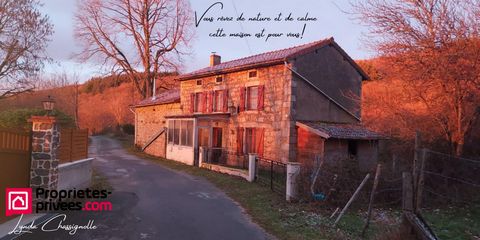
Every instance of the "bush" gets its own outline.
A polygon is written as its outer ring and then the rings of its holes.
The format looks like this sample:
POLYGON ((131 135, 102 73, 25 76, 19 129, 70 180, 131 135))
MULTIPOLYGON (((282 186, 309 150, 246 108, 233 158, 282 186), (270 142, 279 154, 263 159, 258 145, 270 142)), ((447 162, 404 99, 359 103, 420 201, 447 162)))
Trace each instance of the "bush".
MULTIPOLYGON (((19 109, 8 110, 0 112, 0 128, 13 129, 23 129, 27 130, 31 129, 31 124, 27 122, 30 117, 35 115, 40 116, 44 116, 47 112, 41 109, 32 109, 25 108, 19 109)), ((51 114, 52 116, 56 116, 60 122, 62 127, 75 127, 75 123, 72 117, 58 110, 54 110, 51 114)))
POLYGON ((126 124, 125 124, 121 126, 122 132, 129 135, 134 135, 135 131, 135 128, 133 124, 128 124, 130 123, 126 124))

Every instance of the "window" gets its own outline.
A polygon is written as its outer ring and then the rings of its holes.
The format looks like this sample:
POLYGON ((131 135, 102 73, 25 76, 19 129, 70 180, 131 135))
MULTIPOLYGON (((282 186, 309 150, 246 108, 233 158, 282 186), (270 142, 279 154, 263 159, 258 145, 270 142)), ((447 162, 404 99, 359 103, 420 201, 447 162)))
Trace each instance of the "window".
POLYGON ((179 145, 180 140, 179 137, 180 129, 180 125, 178 120, 176 120, 174 121, 173 136, 173 144, 178 145, 179 145))
POLYGON ((198 86, 202 85, 202 80, 197 80, 196 83, 197 87, 198 86))
POLYGON ((248 78, 256 78, 257 76, 257 71, 255 70, 253 71, 249 71, 248 74, 248 78))
POLYGON ((223 112, 224 96, 224 90, 217 90, 219 91, 215 91, 214 96, 214 112, 223 112))
POLYGON ((188 120, 187 123, 187 133, 186 142, 184 144, 185 146, 189 146, 192 147, 193 145, 193 133, 194 135, 193 128, 193 120, 188 120))
POLYGON ((168 123, 168 144, 187 146, 192 147, 193 145, 193 120, 169 120, 168 123))
POLYGON ((204 103, 203 102, 204 100, 203 93, 195 93, 195 103, 194 112, 202 112, 204 103))
POLYGON ((246 105, 247 110, 256 110, 258 105, 258 86, 254 86, 252 87, 248 87, 247 90, 247 107, 246 105))
POLYGON ((255 153, 255 143, 254 132, 254 128, 246 128, 245 134, 245 153, 255 153))
POLYGON ((180 131, 180 145, 186 145, 187 139, 187 121, 185 120, 181 120, 180 122, 179 120, 181 126, 180 131))
POLYGON ((262 128, 246 128, 245 131, 245 154, 251 153, 255 153, 261 156, 263 155, 264 147, 264 129, 262 128))
POLYGON ((174 126, 174 122, 173 120, 169 120, 168 123, 168 143, 173 143, 173 136, 174 136, 173 132, 174 126))
POLYGON ((357 154, 357 141, 351 140, 349 140, 348 143, 348 151, 349 155, 355 157, 357 154))
POLYGON ((218 76, 215 78, 216 82, 216 83, 220 83, 223 82, 223 76, 218 76))

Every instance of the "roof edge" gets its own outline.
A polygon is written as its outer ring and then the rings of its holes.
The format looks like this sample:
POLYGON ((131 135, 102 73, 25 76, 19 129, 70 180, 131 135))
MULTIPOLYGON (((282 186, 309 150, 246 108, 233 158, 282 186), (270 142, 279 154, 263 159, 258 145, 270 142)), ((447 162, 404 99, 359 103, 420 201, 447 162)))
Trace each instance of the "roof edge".
POLYGON ((180 103, 180 98, 175 100, 165 102, 153 103, 139 104, 135 105, 131 105, 131 107, 135 108, 146 107, 158 105, 164 105, 169 104, 180 103))
POLYGON ((223 74, 237 72, 253 68, 266 67, 270 66, 284 64, 282 63, 286 60, 284 59, 280 59, 272 61, 260 63, 245 65, 237 67, 227 69, 213 72, 211 72, 196 74, 188 76, 176 78, 176 80, 180 81, 184 81, 194 79, 208 77, 223 74))

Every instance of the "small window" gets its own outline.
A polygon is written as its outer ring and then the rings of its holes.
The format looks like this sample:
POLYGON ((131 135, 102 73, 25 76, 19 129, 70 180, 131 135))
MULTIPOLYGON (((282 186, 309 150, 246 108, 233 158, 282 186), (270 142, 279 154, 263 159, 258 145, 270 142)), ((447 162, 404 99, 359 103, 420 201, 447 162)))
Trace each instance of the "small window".
POLYGON ((348 151, 349 155, 354 157, 357 156, 357 141, 351 140, 349 140, 348 143, 348 151))
POLYGON ((220 83, 223 82, 223 76, 217 76, 216 79, 216 83, 220 83))
POLYGON ((203 83, 203 81, 201 80, 197 80, 196 83, 197 86, 201 86, 203 83))
POLYGON ((248 78, 256 78, 257 76, 257 71, 255 70, 253 71, 249 71, 248 74, 248 78))
POLYGON ((247 87, 247 110, 256 110, 258 106, 258 86, 247 87))

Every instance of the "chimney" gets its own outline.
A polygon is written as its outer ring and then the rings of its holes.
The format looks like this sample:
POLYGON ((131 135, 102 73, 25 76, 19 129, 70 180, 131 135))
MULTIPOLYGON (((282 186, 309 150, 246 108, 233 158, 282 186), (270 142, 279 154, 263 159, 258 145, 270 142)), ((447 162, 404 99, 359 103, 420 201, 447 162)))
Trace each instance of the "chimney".
POLYGON ((214 66, 220 64, 221 62, 221 56, 217 55, 216 52, 212 52, 212 54, 210 56, 210 66, 214 66))

